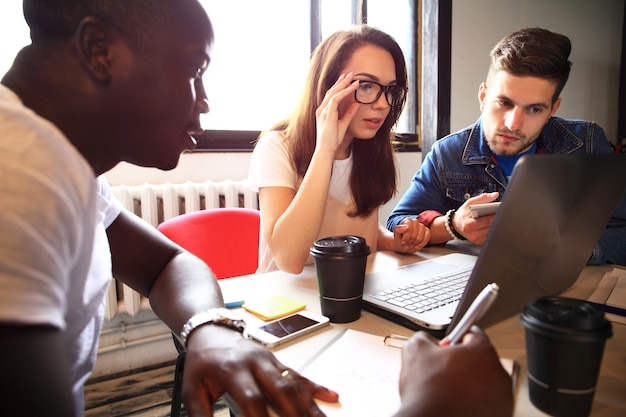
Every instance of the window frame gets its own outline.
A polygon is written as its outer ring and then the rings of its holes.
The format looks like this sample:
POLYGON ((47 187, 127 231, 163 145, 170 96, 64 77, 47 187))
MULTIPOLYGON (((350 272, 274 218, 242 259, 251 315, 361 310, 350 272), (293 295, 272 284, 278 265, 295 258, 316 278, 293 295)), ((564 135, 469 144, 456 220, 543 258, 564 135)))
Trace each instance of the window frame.
MULTIPOLYGON (((198 144, 192 152, 222 153, 241 152, 251 152, 257 139, 261 132, 248 130, 205 130, 201 135, 195 135, 198 144)), ((413 64, 414 73, 409 74, 410 82, 409 95, 413 99, 406 102, 413 103, 414 109, 409 109, 417 114, 419 107, 419 84, 417 83, 419 71, 418 67, 420 50, 419 21, 422 0, 415 0, 415 10, 413 14, 415 33, 415 39, 417 46, 413 64)), ((322 39, 321 20, 321 0, 310 0, 311 14, 311 22, 310 47, 312 52, 322 39)), ((420 123, 416 122, 418 133, 406 133, 398 134, 393 142, 394 148, 397 152, 419 152, 421 148, 419 138, 420 123)), ((367 0, 352 0, 352 24, 359 22, 367 23, 367 0)))

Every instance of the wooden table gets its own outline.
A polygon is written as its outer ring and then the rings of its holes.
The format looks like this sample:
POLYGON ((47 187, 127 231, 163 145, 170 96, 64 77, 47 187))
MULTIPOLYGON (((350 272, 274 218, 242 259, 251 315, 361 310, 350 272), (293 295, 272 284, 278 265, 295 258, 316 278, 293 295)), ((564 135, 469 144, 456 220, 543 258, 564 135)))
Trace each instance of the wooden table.
MULTIPOLYGON (((313 266, 307 266, 301 274, 296 275, 284 273, 280 271, 221 280, 220 283, 226 299, 241 299, 282 294, 304 302, 310 310, 320 312, 316 275, 313 266)), ((613 323, 614 336, 607 341, 605 349, 591 416, 610 417, 626 416, 626 324, 613 323)), ((295 369, 301 369, 343 329, 348 328, 384 337, 389 334, 411 335, 413 331, 366 311, 363 311, 361 318, 355 322, 344 324, 334 324, 309 336, 274 349, 276 356, 285 364, 295 369)), ((520 374, 517 382, 515 416, 547 416, 532 405, 528 397, 524 329, 517 315, 484 329, 501 357, 513 359, 520 364, 520 374)), ((457 250, 476 254, 477 248, 468 247, 443 246, 428 248, 415 255, 403 255, 390 252, 377 252, 368 258, 367 272, 389 270, 424 259, 442 255, 457 250)), ((588 298, 605 273, 614 266, 602 266, 600 267, 585 267, 576 283, 561 295, 584 299, 588 298)), ((248 321, 261 320, 247 314, 248 321)))

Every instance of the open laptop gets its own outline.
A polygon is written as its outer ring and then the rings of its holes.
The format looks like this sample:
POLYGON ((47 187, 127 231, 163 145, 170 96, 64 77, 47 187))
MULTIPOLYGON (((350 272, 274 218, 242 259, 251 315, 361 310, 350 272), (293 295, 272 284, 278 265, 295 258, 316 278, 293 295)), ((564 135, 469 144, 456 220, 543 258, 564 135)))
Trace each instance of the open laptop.
POLYGON ((375 272, 366 276, 363 303, 365 309, 413 329, 425 329, 437 334, 443 334, 455 325, 481 290, 488 284, 494 282, 499 285, 499 293, 494 303, 478 324, 484 327, 518 313, 534 297, 559 294, 575 282, 590 256, 618 203, 626 191, 626 154, 560 155, 542 154, 523 156, 518 162, 487 237, 478 255, 454 253, 404 266, 392 271, 375 272), (461 283, 459 301, 445 300, 446 295, 434 293, 424 286, 422 291, 442 300, 439 307, 424 312, 412 305, 402 307, 402 302, 387 303, 380 295, 381 291, 415 284, 438 277, 458 273, 466 273, 466 283, 461 283))

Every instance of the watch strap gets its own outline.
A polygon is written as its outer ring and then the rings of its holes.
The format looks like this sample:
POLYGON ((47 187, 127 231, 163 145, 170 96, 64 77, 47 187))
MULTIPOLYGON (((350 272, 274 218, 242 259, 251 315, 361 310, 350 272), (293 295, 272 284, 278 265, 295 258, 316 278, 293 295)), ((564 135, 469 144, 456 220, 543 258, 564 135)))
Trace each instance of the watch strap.
POLYGON ((213 308, 197 314, 191 317, 184 325, 180 335, 183 345, 186 347, 189 335, 196 329, 201 326, 208 324, 213 324, 228 327, 241 333, 245 332, 246 324, 242 317, 241 317, 234 312, 223 308, 213 308))

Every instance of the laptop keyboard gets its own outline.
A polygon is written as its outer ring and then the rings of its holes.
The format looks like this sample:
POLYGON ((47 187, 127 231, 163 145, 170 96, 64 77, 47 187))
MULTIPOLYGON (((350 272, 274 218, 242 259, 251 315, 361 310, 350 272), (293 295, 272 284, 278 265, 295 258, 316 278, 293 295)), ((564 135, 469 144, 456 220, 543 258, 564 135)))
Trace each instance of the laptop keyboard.
POLYGON ((433 309, 459 300, 468 282, 472 269, 469 269, 464 271, 451 275, 433 277, 418 284, 411 284, 381 291, 371 296, 395 306, 419 313, 429 311, 433 309))

